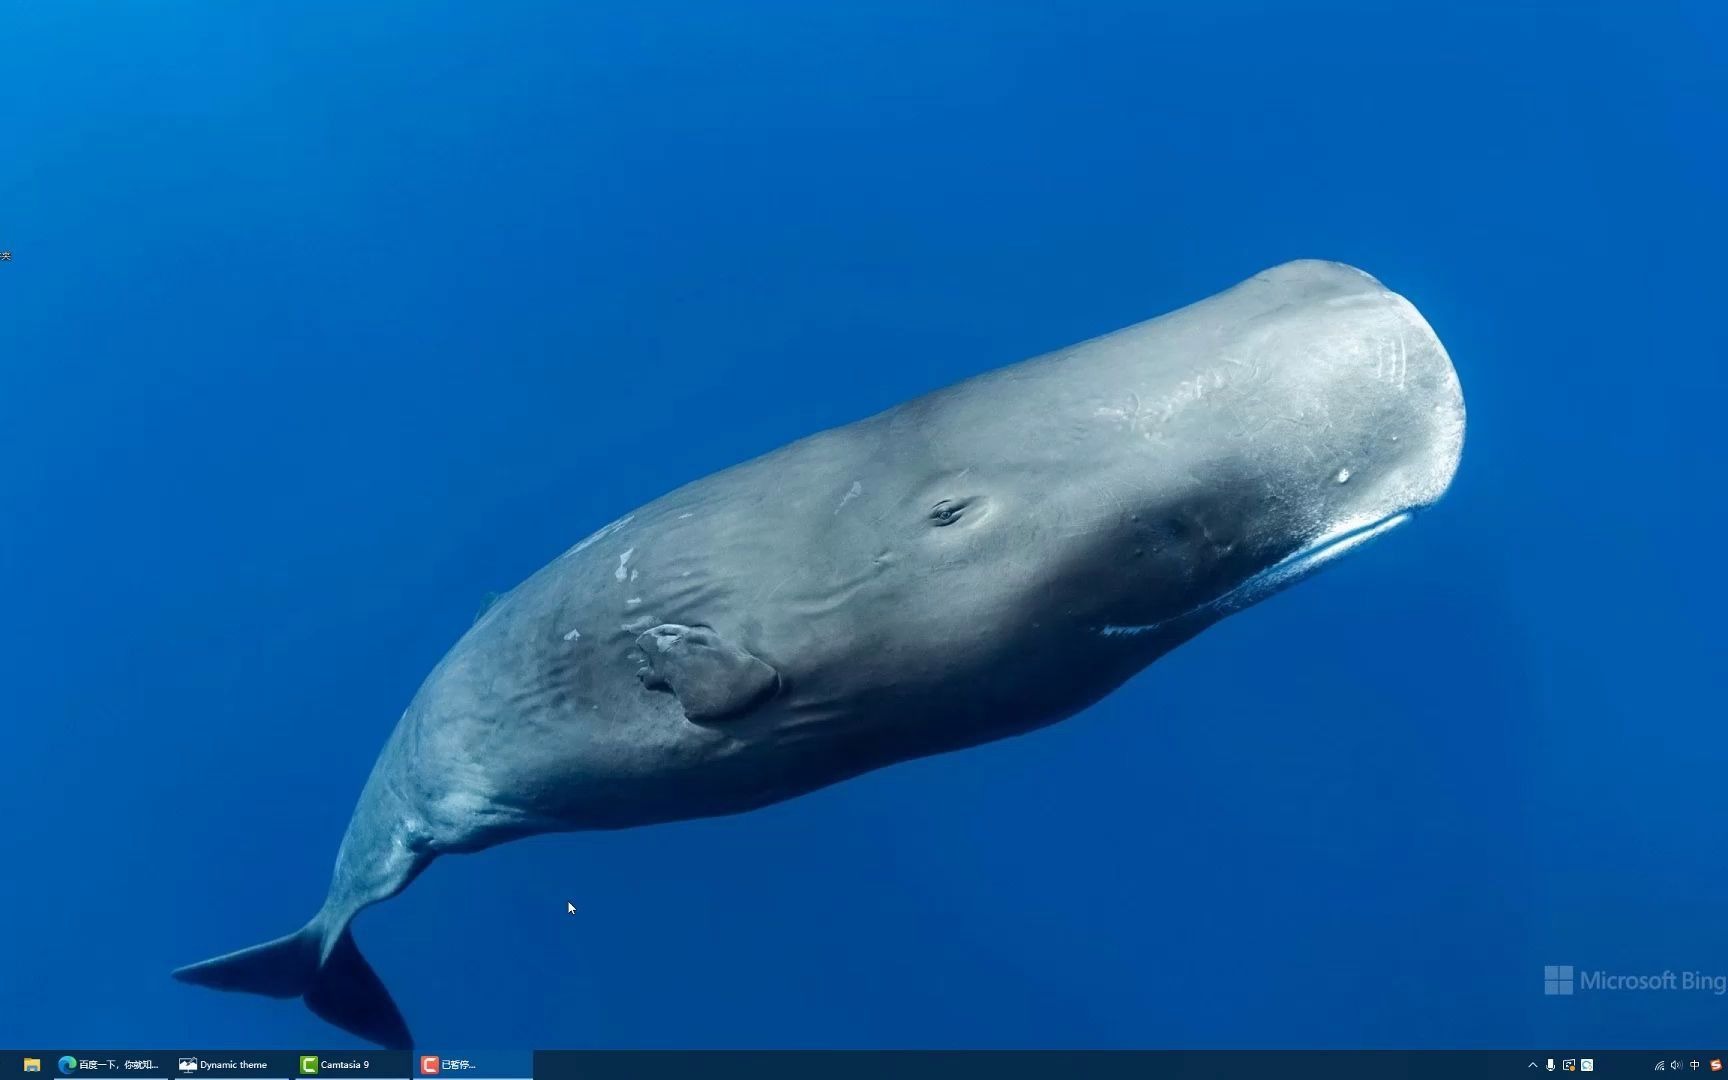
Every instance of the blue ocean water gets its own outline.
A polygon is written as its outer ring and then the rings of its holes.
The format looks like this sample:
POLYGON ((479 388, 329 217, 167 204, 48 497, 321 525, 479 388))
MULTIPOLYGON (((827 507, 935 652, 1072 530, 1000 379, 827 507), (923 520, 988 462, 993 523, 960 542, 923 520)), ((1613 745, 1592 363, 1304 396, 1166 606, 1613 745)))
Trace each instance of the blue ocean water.
POLYGON ((0 398, 0 820, 0 1045, 341 1045, 348 1041, 295 1004, 174 984, 170 968, 293 930, 317 907, 353 797, 414 687, 482 604, 598 525, 690 478, 969 375, 1166 311, 1293 256, 1350 261, 1412 298, 1451 349, 1471 410, 1464 464, 1449 499, 1414 525, 1174 653, 1086 715, 1033 736, 887 770, 753 815, 624 832, 540 838, 437 864, 403 896, 360 917, 355 933, 426 1046, 1628 1046, 1702 1043, 1726 1030, 1728 997, 1702 992, 1543 992, 1542 967, 1728 974, 1722 573, 1725 29, 1719 3, 1107 3, 162 5, 2 0, 0 14, 0 398))

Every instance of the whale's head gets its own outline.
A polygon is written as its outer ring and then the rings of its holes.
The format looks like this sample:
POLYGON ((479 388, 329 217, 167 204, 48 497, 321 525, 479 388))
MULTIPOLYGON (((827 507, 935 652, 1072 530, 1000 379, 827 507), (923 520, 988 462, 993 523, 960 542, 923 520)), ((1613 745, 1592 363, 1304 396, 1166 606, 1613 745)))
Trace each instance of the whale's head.
MULTIPOLYGON (((1215 348, 1163 348, 1138 366, 1145 389, 1116 413, 1099 415, 1142 444, 1102 462, 1092 482, 1117 491, 1132 504, 1130 536, 1145 535, 1127 551, 1147 568, 1135 575, 1142 587, 1120 599, 1136 620, 1109 622, 1103 633, 1132 635, 1165 628, 1185 635, 1287 587, 1363 544, 1413 519, 1445 494, 1460 462, 1465 424, 1463 396, 1451 361, 1435 333, 1411 304, 1366 274, 1341 264, 1307 261, 1281 265, 1203 304, 1172 314, 1166 335, 1215 342, 1215 348)), ((1096 342, 1096 347, 1134 349, 1134 337, 1158 323, 1123 331, 1124 342, 1096 342)))
POLYGON ((1282 265, 1189 308, 960 385, 895 419, 895 435, 917 439, 916 456, 934 463, 906 507, 923 515, 928 569, 902 600, 903 619, 916 618, 921 649, 941 656, 969 649, 1004 697, 1098 692, 1220 619, 1302 579, 1340 556, 1401 525, 1441 498, 1458 467, 1464 432, 1464 400, 1451 361, 1431 327, 1410 303, 1368 275, 1341 264, 1308 261, 1282 265), (1081 668, 1098 673, 1091 681, 1066 674, 1081 668))

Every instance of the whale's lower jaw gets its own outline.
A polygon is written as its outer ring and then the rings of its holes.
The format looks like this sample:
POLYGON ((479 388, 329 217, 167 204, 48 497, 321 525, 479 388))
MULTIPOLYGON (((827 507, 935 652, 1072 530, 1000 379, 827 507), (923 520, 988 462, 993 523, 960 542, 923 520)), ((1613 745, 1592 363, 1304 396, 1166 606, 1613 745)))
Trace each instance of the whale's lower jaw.
POLYGON ((1299 550, 1258 573, 1205 607, 1210 615, 1218 618, 1244 609, 1299 582, 1345 554, 1362 546, 1411 519, 1415 512, 1406 510, 1364 523, 1347 524, 1333 529, 1299 550))
POLYGON ((1335 529, 1309 545, 1254 576, 1219 602, 1228 601, 1238 593, 1248 592, 1247 602, 1252 603, 1306 577, 1330 562, 1410 520, 1415 512, 1406 510, 1395 513, 1366 524, 1350 525, 1335 529))
POLYGON ((1308 577, 1330 562, 1412 519, 1415 511, 1405 510, 1366 523, 1350 524, 1335 528, 1304 547, 1252 576, 1223 595, 1173 617, 1149 624, 1133 626, 1105 625, 1098 632, 1105 637, 1139 636, 1191 625, 1196 618, 1211 622, 1244 609, 1308 577))

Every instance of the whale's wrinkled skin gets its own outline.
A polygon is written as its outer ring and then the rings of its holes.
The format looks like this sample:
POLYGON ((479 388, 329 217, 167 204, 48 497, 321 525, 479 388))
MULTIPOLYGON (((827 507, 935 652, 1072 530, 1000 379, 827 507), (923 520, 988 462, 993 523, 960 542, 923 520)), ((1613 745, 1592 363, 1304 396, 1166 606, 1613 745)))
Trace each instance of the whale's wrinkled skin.
POLYGON ((299 933, 176 972, 190 983, 298 997, 331 1022, 381 1044, 407 1045, 407 1026, 347 930, 357 911, 400 892, 432 859, 542 832, 624 827, 751 810, 899 761, 1030 731, 1076 713, 1185 640, 1438 500, 1457 469, 1465 426, 1461 389, 1443 346, 1413 306, 1360 270, 1307 260, 1274 268, 1209 299, 1148 322, 966 381, 694 482, 604 526, 495 603, 435 667, 392 732, 358 801, 323 908, 299 933))

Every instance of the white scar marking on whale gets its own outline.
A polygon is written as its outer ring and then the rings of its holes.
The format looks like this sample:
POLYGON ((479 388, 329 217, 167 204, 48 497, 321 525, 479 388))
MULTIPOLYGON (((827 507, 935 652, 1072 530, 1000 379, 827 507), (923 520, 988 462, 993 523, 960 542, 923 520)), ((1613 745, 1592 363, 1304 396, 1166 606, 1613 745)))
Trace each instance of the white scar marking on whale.
POLYGON ((629 514, 608 524, 576 544, 564 553, 564 557, 572 556, 582 551, 598 541, 614 533, 633 520, 634 514, 629 514))
POLYGON ((581 635, 579 629, 573 629, 563 635, 563 640, 567 642, 573 642, 579 640, 581 635))
POLYGON ((1153 624, 1132 626, 1106 625, 1101 628, 1100 633, 1104 636, 1132 636, 1156 630, 1161 624, 1153 624))
POLYGON ((638 579, 639 571, 635 569, 631 569, 629 573, 629 579, 632 583, 638 579))
POLYGON ((626 564, 635 552, 634 547, 626 550, 623 554, 619 556, 619 564, 614 574, 615 580, 622 582, 626 580, 627 576, 626 564))
POLYGON ((1102 406, 1095 409, 1094 415, 1125 425, 1130 433, 1152 439, 1156 429, 1189 407, 1202 402, 1230 384, 1232 373, 1219 370, 1201 372, 1192 379, 1180 382, 1170 394, 1144 401, 1134 391, 1127 392, 1125 406, 1102 406))
POLYGON ((694 516, 693 513, 687 512, 678 515, 678 520, 688 519, 694 516))
POLYGON ((861 495, 862 491, 861 482, 855 480, 840 501, 833 512, 836 516, 843 507, 849 502, 861 495))

